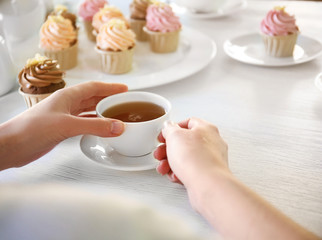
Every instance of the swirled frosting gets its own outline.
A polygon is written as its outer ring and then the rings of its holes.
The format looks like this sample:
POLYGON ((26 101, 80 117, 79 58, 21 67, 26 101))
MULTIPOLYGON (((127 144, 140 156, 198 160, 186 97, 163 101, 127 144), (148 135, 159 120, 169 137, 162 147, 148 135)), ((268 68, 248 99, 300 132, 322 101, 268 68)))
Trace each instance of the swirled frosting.
POLYGON ((127 28, 127 27, 124 21, 119 19, 113 19, 106 23, 104 24, 100 27, 96 42, 97 42, 97 47, 102 50, 111 51, 124 51, 133 48, 135 45, 135 35, 133 31, 127 28))
POLYGON ((108 22, 112 19, 115 18, 123 20, 126 24, 127 27, 129 27, 129 22, 128 24, 127 20, 121 11, 116 7, 108 5, 105 5, 105 7, 100 9, 94 16, 93 19, 92 24, 95 30, 98 32, 100 28, 103 24, 108 22))
POLYGON ((290 15, 286 12, 285 13, 284 7, 276 7, 272 10, 270 10, 262 21, 260 26, 262 33, 272 36, 283 36, 291 34, 296 33, 299 31, 298 26, 297 28, 295 17, 290 15))
POLYGON ((61 16, 49 16, 46 22, 42 26, 40 32, 40 47, 44 49, 51 50, 60 50, 65 49, 71 46, 76 42, 77 38, 77 33, 75 29, 74 29, 70 20, 66 19, 61 16))
POLYGON ((146 26, 148 30, 156 32, 172 32, 177 31, 181 29, 181 24, 178 17, 176 16, 175 15, 170 6, 166 4, 158 2, 156 2, 148 6, 147 13, 147 14, 146 18, 147 22, 146 26))
POLYGON ((76 22, 77 18, 76 15, 70 12, 69 12, 67 7, 63 5, 56 5, 54 11, 48 16, 61 16, 65 18, 70 20, 71 21, 74 28, 77 29, 76 22))
POLYGON ((146 16, 146 12, 148 7, 150 3, 150 0, 133 0, 133 1, 130 5, 130 16, 132 19, 145 20, 146 16))
POLYGON ((51 60, 38 54, 32 59, 28 59, 27 63, 18 76, 19 82, 22 88, 22 92, 37 93, 44 93, 42 88, 46 88, 51 85, 55 85, 52 89, 56 90, 65 86, 65 82, 63 79, 64 75, 63 71, 59 70, 58 63, 56 60, 51 60), (56 89, 54 89, 56 85, 56 89))
POLYGON ((78 13, 85 21, 92 21, 93 17, 99 10, 99 9, 104 7, 104 6, 109 3, 105 0, 86 0, 80 5, 78 13))

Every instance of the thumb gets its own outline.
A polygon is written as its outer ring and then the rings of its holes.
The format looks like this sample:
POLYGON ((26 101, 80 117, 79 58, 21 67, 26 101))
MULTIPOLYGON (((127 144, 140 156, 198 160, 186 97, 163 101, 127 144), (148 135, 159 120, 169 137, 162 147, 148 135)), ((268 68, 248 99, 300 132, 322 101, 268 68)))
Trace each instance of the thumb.
POLYGON ((125 123, 121 121, 113 119, 103 118, 99 118, 81 117, 71 116, 71 120, 66 122, 69 124, 66 124, 67 132, 69 136, 68 137, 76 136, 79 135, 88 134, 103 137, 115 137, 121 135, 124 131, 125 127, 125 123))
POLYGON ((177 124, 171 121, 166 121, 164 124, 164 128, 162 130, 162 134, 165 139, 171 134, 176 131, 182 128, 177 124))

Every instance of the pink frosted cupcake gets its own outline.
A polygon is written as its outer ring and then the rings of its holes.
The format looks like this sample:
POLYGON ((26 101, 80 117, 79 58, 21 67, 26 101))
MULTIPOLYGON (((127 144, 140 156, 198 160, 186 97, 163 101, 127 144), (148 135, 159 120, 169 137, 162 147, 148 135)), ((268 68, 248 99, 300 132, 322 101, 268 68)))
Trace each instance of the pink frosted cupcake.
POLYGON ((147 9, 149 5, 151 2, 150 0, 133 0, 133 1, 130 5, 130 25, 131 29, 135 32, 136 36, 136 39, 140 41, 146 41, 148 40, 148 36, 143 30, 143 28, 146 24, 146 17, 147 9))
POLYGON ((266 54, 270 56, 277 57, 288 57, 292 56, 299 32, 298 26, 296 25, 296 21, 294 16, 292 16, 285 12, 285 7, 275 7, 274 9, 269 11, 266 16, 262 21, 260 26, 261 28, 262 37, 265 47, 266 54))
POLYGON ((44 55, 51 59, 57 60, 60 66, 60 69, 65 70, 71 69, 77 65, 78 47, 77 36, 77 32, 72 25, 71 21, 60 16, 49 16, 45 23, 42 26, 40 32, 40 48, 43 52, 44 55))
POLYGON ((127 20, 121 11, 121 10, 116 7, 108 5, 105 5, 103 9, 102 7, 93 17, 92 25, 94 29, 93 33, 95 34, 93 35, 97 35, 101 26, 105 23, 109 22, 111 19, 115 18, 123 20, 128 28, 130 27, 130 26, 127 20))
POLYGON ((144 26, 144 31, 148 34, 150 43, 151 50, 158 53, 167 53, 176 51, 178 46, 179 40, 179 35, 181 28, 181 24, 178 17, 173 13, 172 9, 169 5, 162 3, 158 2, 154 2, 154 3, 148 6, 146 20, 147 22, 145 28, 144 26))
POLYGON ((79 9, 78 13, 82 20, 84 25, 85 31, 89 40, 94 41, 96 41, 96 37, 93 34, 93 30, 92 21, 93 17, 99 10, 99 9, 104 7, 104 6, 109 3, 105 0, 84 0, 80 6, 79 5, 79 9))
POLYGON ((100 56, 101 64, 102 71, 111 74, 120 74, 125 73, 130 71, 132 67, 133 52, 135 45, 135 34, 131 29, 127 28, 126 24, 123 20, 117 19, 112 19, 107 23, 103 24, 100 28, 97 37, 97 41, 95 49, 100 56))

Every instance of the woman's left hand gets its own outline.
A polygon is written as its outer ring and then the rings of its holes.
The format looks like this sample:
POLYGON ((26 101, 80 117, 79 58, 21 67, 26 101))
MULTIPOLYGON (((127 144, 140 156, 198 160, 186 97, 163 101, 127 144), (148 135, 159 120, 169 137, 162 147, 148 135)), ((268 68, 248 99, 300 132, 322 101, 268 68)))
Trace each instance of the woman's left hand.
POLYGON ((127 86, 122 84, 117 84, 98 82, 88 82, 59 90, 55 92, 50 96, 21 114, 12 119, 7 122, 0 125, 0 170, 11 167, 15 167, 24 165, 40 157, 51 150, 59 143, 67 138, 83 134, 87 134, 96 135, 102 137, 111 137, 118 136, 124 132, 124 123, 114 119, 91 117, 87 115, 80 115, 83 113, 94 111, 98 102, 104 98, 111 95, 127 91, 127 86))

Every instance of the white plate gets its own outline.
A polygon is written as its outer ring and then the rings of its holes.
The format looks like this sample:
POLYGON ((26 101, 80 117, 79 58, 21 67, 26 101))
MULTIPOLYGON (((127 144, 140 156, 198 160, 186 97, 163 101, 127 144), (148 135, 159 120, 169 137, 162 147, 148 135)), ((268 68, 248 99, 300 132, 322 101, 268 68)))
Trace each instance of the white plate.
POLYGON ((191 18, 201 19, 218 18, 224 17, 235 13, 242 10, 247 7, 247 1, 245 0, 226 0, 221 7, 217 9, 212 12, 206 13, 196 13, 192 12, 187 9, 176 4, 171 4, 172 7, 175 13, 179 15, 185 15, 191 18))
POLYGON ((224 42, 224 49, 227 55, 238 61, 250 64, 270 67, 287 66, 294 65, 310 61, 318 57, 322 52, 322 45, 319 41, 309 37, 301 35, 299 35, 295 49, 292 57, 270 57, 265 54, 264 45, 262 41, 261 37, 259 33, 251 33, 245 35, 239 36, 231 39, 224 42))
POLYGON ((208 64, 215 56, 217 51, 215 42, 203 33, 187 27, 183 27, 181 33, 180 43, 177 51, 173 53, 163 54, 159 54, 151 52, 148 42, 137 42, 133 62, 133 68, 129 73, 118 75, 113 75, 104 73, 100 70, 99 57, 94 50, 95 44, 87 39, 84 33, 80 33, 79 54, 79 62, 77 66, 66 73, 66 81, 68 85, 72 85, 91 80, 95 80, 107 82, 122 83, 127 84, 130 90, 134 90, 157 86, 173 82, 189 76, 199 71, 208 65, 208 64))
POLYGON ((146 170, 155 169, 158 163, 158 161, 153 157, 153 153, 149 154, 139 157, 129 157, 122 155, 118 153, 108 146, 101 147, 105 145, 101 143, 100 138, 95 136, 89 135, 84 135, 81 139, 80 143, 80 147, 82 151, 88 158, 97 163, 105 167, 116 170, 129 171, 139 171, 146 170))

